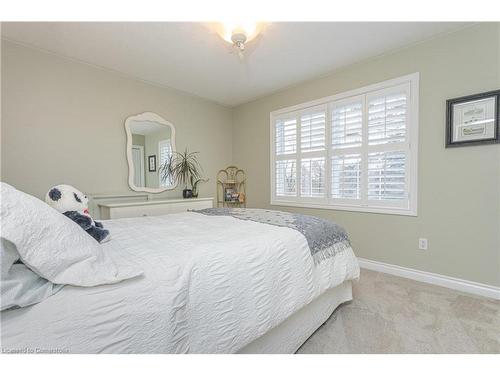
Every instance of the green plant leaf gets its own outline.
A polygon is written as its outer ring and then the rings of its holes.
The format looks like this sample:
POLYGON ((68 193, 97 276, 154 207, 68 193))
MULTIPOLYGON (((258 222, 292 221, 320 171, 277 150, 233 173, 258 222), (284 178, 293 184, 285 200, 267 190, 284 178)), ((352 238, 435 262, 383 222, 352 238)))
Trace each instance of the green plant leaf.
POLYGON ((187 188, 189 182, 193 188, 194 183, 193 182, 201 178, 202 167, 197 158, 198 152, 189 152, 187 148, 182 153, 175 151, 160 168, 160 174, 163 182, 170 178, 174 181, 183 185, 187 188))

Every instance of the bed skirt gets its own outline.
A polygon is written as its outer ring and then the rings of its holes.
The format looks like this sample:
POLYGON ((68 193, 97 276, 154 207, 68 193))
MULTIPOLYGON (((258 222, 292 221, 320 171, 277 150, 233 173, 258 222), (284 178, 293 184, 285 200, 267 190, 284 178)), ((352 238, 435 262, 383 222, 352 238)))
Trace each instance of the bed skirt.
POLYGON ((279 325, 241 349, 238 353, 245 354, 291 354, 296 352, 302 345, 331 315, 340 304, 352 300, 352 281, 345 281, 345 282, 325 292, 309 304, 305 306, 289 317, 279 325))

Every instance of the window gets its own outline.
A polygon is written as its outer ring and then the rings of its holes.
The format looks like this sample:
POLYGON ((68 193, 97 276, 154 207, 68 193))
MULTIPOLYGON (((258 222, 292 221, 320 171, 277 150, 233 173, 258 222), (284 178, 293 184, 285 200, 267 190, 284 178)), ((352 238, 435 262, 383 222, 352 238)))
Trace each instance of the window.
POLYGON ((319 100, 271 112, 271 204, 411 215, 417 215, 418 88, 419 74, 415 74, 395 79, 319 100))
MULTIPOLYGON (((168 160, 172 155, 172 148, 170 139, 165 139, 167 140, 162 140, 158 142, 158 144, 159 166, 163 166, 168 160)), ((159 183, 160 187, 169 187, 173 185, 173 181, 170 175, 164 182, 161 175, 160 174, 159 179, 159 183)))

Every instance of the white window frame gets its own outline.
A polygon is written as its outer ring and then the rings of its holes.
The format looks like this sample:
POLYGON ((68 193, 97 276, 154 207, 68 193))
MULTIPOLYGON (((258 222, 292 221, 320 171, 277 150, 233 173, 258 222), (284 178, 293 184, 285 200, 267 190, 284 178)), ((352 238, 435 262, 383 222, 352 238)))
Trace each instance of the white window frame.
MULTIPOLYGON (((158 167, 161 166, 161 160, 162 148, 164 144, 168 144, 170 147, 171 152, 173 152, 172 144, 171 143, 171 139, 163 139, 165 140, 160 140, 158 143, 158 161, 157 159, 158 167)), ((159 181, 159 187, 162 188, 167 188, 173 186, 173 183, 168 184, 164 184, 160 175, 158 175, 159 181)))
MULTIPOLYGON (((271 191, 270 201, 271 205, 326 209, 413 216, 417 216, 418 194, 418 154, 419 100, 419 72, 345 92, 277 110, 270 113, 270 181, 271 191), (398 207, 386 201, 380 203, 364 200, 334 199, 330 198, 331 190, 331 158, 333 154, 331 150, 331 109, 333 102, 348 101, 362 95, 368 97, 373 92, 387 89, 404 84, 408 85, 409 95, 407 136, 405 143, 408 147, 406 165, 407 170, 406 179, 408 190, 408 207, 398 207), (326 151, 307 153, 303 155, 300 149, 300 114, 325 105, 326 111, 326 151), (300 165, 302 158, 321 154, 326 154, 325 164, 326 194, 325 198, 306 198, 300 197, 301 180, 300 171, 300 165), (297 145, 296 153, 276 156, 275 151, 275 121, 280 118, 293 116, 297 119, 296 123, 297 145), (275 186, 276 182, 275 170, 276 160, 289 159, 296 160, 297 166, 296 171, 296 196, 276 196, 275 186)), ((367 103, 363 101, 363 133, 367 135, 367 103)), ((364 149, 367 156, 366 143, 361 146, 351 150, 347 148, 334 153, 357 153, 353 150, 364 149)), ((367 173, 366 175, 367 160, 363 160, 362 186, 366 186, 367 173)))

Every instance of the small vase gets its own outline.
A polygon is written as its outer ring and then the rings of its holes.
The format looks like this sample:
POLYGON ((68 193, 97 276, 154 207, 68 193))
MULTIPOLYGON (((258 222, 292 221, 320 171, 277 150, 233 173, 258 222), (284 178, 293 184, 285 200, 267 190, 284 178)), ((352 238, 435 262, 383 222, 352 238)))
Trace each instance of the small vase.
POLYGON ((191 189, 184 189, 183 192, 183 198, 191 198, 193 197, 193 193, 191 189))

